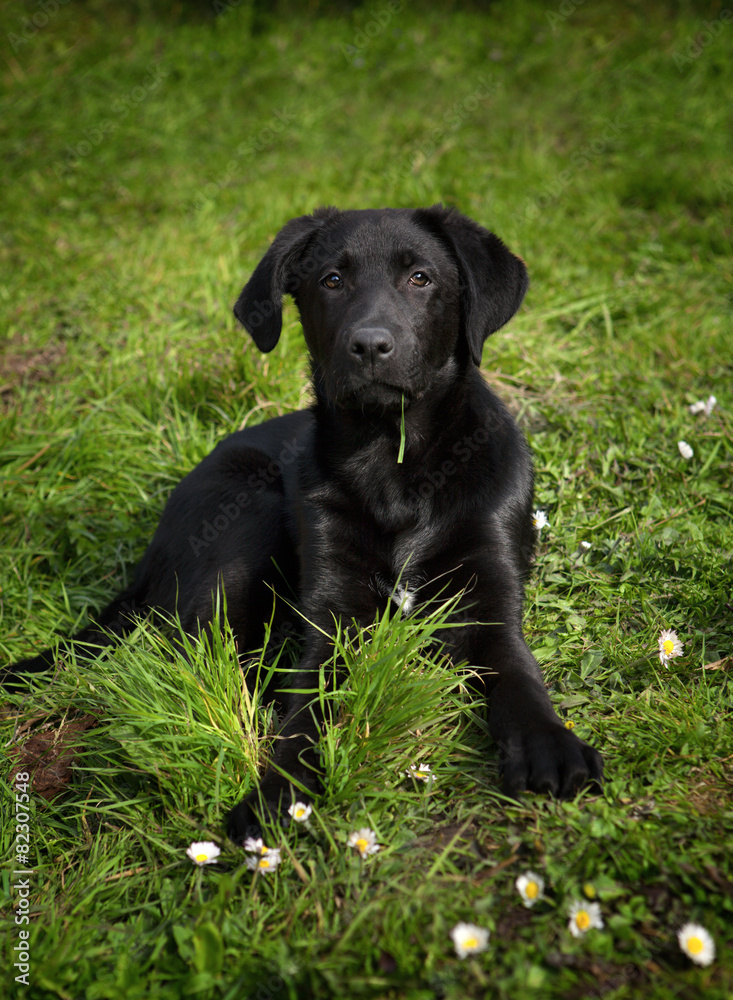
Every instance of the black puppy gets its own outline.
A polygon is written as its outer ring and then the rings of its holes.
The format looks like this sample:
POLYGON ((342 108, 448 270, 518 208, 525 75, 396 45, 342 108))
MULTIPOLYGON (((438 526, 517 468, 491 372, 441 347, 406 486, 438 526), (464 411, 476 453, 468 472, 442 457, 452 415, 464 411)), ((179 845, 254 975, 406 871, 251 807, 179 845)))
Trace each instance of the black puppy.
MULTIPOLYGON (((505 791, 515 795, 526 788, 566 796, 602 776, 602 757, 563 726, 552 708, 538 665, 522 636, 523 585, 533 549, 531 457, 519 429, 478 372, 484 339, 515 315, 528 285, 525 266, 497 237, 455 211, 436 206, 430 209, 345 211, 326 208, 288 222, 276 238, 237 301, 234 312, 263 352, 272 350, 280 336, 282 295, 294 295, 310 354, 316 403, 308 408, 228 436, 173 492, 132 584, 75 640, 103 644, 133 628, 135 615, 154 609, 179 612, 184 628, 195 633, 212 619, 212 595, 224 587, 230 623, 242 653, 261 644, 274 593, 289 585, 304 619, 304 653, 284 685, 285 715, 273 759, 256 790, 230 812, 228 833, 237 842, 257 833, 264 812, 279 818, 294 799, 319 790, 316 747, 321 720, 312 699, 320 665, 329 659, 334 617, 367 625, 393 599, 407 611, 465 590, 465 602, 457 614, 464 627, 450 630, 444 640, 454 660, 472 664, 489 696, 489 726, 500 749, 505 791), (286 774, 301 786, 296 793, 286 774)), ((52 650, 10 668, 10 674, 41 670, 54 662, 52 650)))

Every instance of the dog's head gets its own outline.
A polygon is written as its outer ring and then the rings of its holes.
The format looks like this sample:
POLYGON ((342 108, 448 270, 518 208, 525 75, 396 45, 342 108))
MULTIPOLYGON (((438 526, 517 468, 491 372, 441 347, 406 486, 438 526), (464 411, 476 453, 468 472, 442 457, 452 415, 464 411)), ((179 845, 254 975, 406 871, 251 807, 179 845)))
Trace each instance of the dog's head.
POLYGON ((305 338, 311 355, 316 390, 319 396, 339 406, 391 407, 417 398, 441 382, 448 384, 461 364, 479 364, 484 340, 508 321, 518 309, 529 283, 525 266, 496 236, 456 211, 438 205, 428 209, 390 209, 341 212, 328 207, 292 220, 280 231, 241 294, 233 311, 263 352, 274 349, 281 332, 283 294, 292 293, 300 312, 305 338))

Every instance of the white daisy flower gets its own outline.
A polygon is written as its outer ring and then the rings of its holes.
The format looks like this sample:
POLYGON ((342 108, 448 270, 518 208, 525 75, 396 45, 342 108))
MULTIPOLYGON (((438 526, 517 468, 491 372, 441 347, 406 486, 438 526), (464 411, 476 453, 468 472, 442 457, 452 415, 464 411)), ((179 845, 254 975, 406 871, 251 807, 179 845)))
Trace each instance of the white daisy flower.
POLYGON ((351 834, 347 842, 348 846, 357 849, 362 858, 366 858, 380 850, 380 846, 376 841, 376 834, 370 828, 361 828, 351 834))
POLYGON ((432 772, 431 766, 427 764, 421 765, 410 765, 409 770, 405 772, 406 775, 420 781, 432 783, 435 779, 435 776, 432 772))
POLYGON ((691 414, 695 415, 705 411, 706 407, 706 402, 702 400, 699 400, 688 406, 688 409, 691 414))
POLYGON ((658 641, 659 655, 659 659, 663 666, 667 667, 670 659, 681 656, 683 652, 683 645, 674 630, 662 630, 658 641))
POLYGON ((706 416, 710 415, 717 404, 717 400, 715 396, 711 394, 707 399, 704 404, 704 411, 706 416))
POLYGON ((686 442, 683 440, 678 441, 678 448, 681 455, 684 459, 688 460, 692 458, 694 454, 692 447, 686 442))
POLYGON ((264 844, 262 838, 245 838, 243 845, 244 851, 259 854, 263 854, 269 850, 264 844))
POLYGON ((572 904, 569 911, 569 930, 574 937, 581 937, 591 928, 603 929, 604 925, 601 915, 601 909, 599 904, 595 902, 587 902, 577 901, 572 904))
POLYGON ((475 954, 485 950, 488 943, 489 931, 473 924, 460 922, 450 932, 454 945, 456 953, 459 958, 464 958, 468 955, 475 954))
POLYGON ((260 871, 268 873, 274 870, 279 864, 281 860, 281 854, 280 849, 269 849, 265 848, 260 854, 252 854, 247 856, 245 860, 246 866, 249 870, 256 871, 260 871))
POLYGON ((295 802, 289 807, 288 812, 294 821, 301 823, 307 823, 312 812, 312 805, 301 802, 295 802))
POLYGON ((525 907, 531 907, 544 896, 544 881, 542 877, 531 871, 527 872, 517 877, 515 882, 515 886, 521 897, 525 907))
POLYGON ((200 866, 208 864, 216 863, 217 859, 221 852, 219 847, 212 842, 192 842, 185 852, 191 861, 200 866))
POLYGON ((549 521, 544 510, 537 509, 532 516, 533 524, 536 530, 539 532, 545 527, 549 526, 549 521))
POLYGON ((680 949, 695 963, 702 966, 710 965, 715 957, 715 944, 709 932, 701 926, 693 923, 688 923, 681 928, 677 935, 680 949))

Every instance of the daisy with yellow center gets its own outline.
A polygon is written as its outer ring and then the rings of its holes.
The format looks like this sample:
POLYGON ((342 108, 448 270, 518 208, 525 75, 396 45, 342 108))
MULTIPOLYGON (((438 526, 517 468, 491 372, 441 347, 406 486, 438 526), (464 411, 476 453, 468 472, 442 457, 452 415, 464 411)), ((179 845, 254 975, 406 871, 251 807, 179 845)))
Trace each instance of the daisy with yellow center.
POLYGON ((674 630, 662 630, 658 641, 659 657, 660 661, 663 666, 667 667, 670 659, 681 656, 683 652, 683 645, 674 630))
POLYGON ((243 843, 243 847, 246 852, 260 854, 267 853, 268 849, 264 844, 262 838, 246 838, 243 843))
POLYGON ((692 961, 699 965, 704 966, 710 965, 715 957, 715 945, 711 936, 705 928, 697 924, 689 923, 681 928, 677 935, 680 948, 692 961))
POLYGON ((253 854, 248 856, 245 861, 247 868, 253 871, 260 871, 268 873, 274 870, 279 864, 281 860, 281 854, 279 849, 271 849, 266 848, 258 854, 253 854))
POLYGON ((457 956, 462 959, 471 954, 476 954, 485 950, 488 943, 489 931, 472 924, 460 922, 450 932, 457 956))
POLYGON ((545 527, 549 526, 549 521, 544 510, 537 509, 532 516, 533 524, 538 533, 545 527))
POLYGON ((190 860, 200 866, 208 864, 216 863, 217 859, 221 852, 219 847, 212 842, 194 842, 187 848, 186 853, 190 860))
POLYGON ((521 897, 525 907, 531 907, 544 896, 544 880, 538 875, 532 871, 528 871, 516 878, 515 886, 521 897))
POLYGON ((435 779, 435 775, 432 773, 431 766, 427 764, 421 765, 411 765, 409 769, 405 774, 409 777, 428 783, 432 783, 435 779))
POLYGON ((354 847, 364 859, 380 850, 380 846, 376 841, 376 834, 370 828, 362 828, 350 834, 347 844, 350 847, 354 847))
POLYGON ((569 912, 569 930, 574 937, 581 937, 592 928, 602 929, 604 925, 601 915, 600 904, 593 902, 574 902, 571 906, 569 912))
POLYGON ((288 809, 289 814, 295 822, 302 823, 307 823, 312 811, 312 805, 300 802, 295 802, 288 809))

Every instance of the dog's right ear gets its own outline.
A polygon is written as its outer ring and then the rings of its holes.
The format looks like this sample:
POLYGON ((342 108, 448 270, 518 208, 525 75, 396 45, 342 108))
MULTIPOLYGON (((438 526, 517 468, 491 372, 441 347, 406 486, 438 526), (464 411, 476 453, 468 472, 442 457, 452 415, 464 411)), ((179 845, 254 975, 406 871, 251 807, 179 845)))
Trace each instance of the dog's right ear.
POLYGON ((278 233, 269 249, 251 276, 234 306, 234 314, 250 334, 261 351, 268 352, 274 348, 280 336, 282 324, 282 296, 287 292, 292 294, 306 274, 299 273, 298 264, 314 234, 324 225, 324 219, 308 215, 293 219, 278 233))

